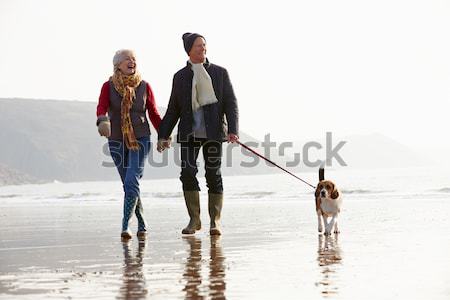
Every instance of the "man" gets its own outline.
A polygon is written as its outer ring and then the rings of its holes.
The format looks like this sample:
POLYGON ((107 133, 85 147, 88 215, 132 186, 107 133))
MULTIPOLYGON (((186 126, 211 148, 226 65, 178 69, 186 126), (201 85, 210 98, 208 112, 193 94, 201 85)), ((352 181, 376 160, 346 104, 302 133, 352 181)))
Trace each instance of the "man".
POLYGON ((178 71, 174 76, 171 95, 166 113, 159 127, 158 144, 158 152, 170 147, 170 136, 174 127, 179 119, 177 140, 181 145, 181 174, 180 179, 182 183, 185 201, 190 219, 189 224, 182 230, 182 234, 193 234, 201 228, 200 215, 199 185, 196 175, 198 171, 197 166, 197 160, 200 149, 202 149, 205 162, 205 174, 208 190, 208 204, 210 219, 210 235, 221 235, 219 220, 220 221, 223 199, 223 189, 221 173, 222 142, 226 140, 233 143, 238 140, 238 111, 236 98, 226 69, 210 63, 206 57, 206 41, 202 35, 195 33, 185 33, 182 37, 185 50, 189 57, 187 66, 178 71))

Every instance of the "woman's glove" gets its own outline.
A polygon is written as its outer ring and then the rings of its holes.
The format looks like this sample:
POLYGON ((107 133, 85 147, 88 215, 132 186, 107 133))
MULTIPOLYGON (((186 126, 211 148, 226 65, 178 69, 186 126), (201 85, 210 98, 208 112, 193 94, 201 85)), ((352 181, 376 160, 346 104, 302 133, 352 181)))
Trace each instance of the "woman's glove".
POLYGON ((100 135, 100 136, 104 136, 108 138, 111 134, 111 126, 110 121, 108 117, 104 115, 102 115, 98 117, 97 122, 98 131, 100 135))

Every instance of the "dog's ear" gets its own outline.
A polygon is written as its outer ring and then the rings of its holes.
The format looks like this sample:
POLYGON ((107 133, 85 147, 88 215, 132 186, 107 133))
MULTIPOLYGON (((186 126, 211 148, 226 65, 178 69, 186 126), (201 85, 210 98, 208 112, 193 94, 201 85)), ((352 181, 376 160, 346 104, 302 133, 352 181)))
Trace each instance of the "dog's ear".
POLYGON ((332 186, 333 184, 333 189, 331 194, 331 198, 333 199, 337 199, 339 196, 339 191, 337 189, 335 184, 333 182, 332 186))
POLYGON ((320 193, 320 182, 317 186, 315 193, 315 197, 318 198, 320 193))

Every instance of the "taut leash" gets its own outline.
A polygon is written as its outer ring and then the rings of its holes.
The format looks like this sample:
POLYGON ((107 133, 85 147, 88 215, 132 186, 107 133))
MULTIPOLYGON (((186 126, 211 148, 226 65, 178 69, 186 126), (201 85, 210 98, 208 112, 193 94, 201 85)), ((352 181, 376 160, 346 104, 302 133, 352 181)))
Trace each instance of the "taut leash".
POLYGON ((287 173, 306 184, 315 189, 316 187, 297 176, 284 168, 280 166, 274 162, 255 151, 239 141, 238 139, 236 142, 237 143, 244 148, 254 154, 268 162, 282 170, 287 173))

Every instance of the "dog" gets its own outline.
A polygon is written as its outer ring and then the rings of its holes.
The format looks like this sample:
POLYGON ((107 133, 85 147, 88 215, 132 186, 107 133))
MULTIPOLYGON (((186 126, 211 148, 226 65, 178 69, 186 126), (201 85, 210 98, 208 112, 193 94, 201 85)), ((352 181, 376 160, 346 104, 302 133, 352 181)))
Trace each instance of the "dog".
POLYGON ((325 235, 331 235, 331 231, 332 231, 334 227, 334 233, 338 235, 339 231, 337 219, 341 209, 342 203, 342 196, 335 183, 329 180, 321 180, 318 184, 315 192, 316 210, 318 218, 318 229, 319 233, 323 233, 323 226, 325 226, 325 235), (330 216, 331 218, 330 222, 327 221, 330 216))

